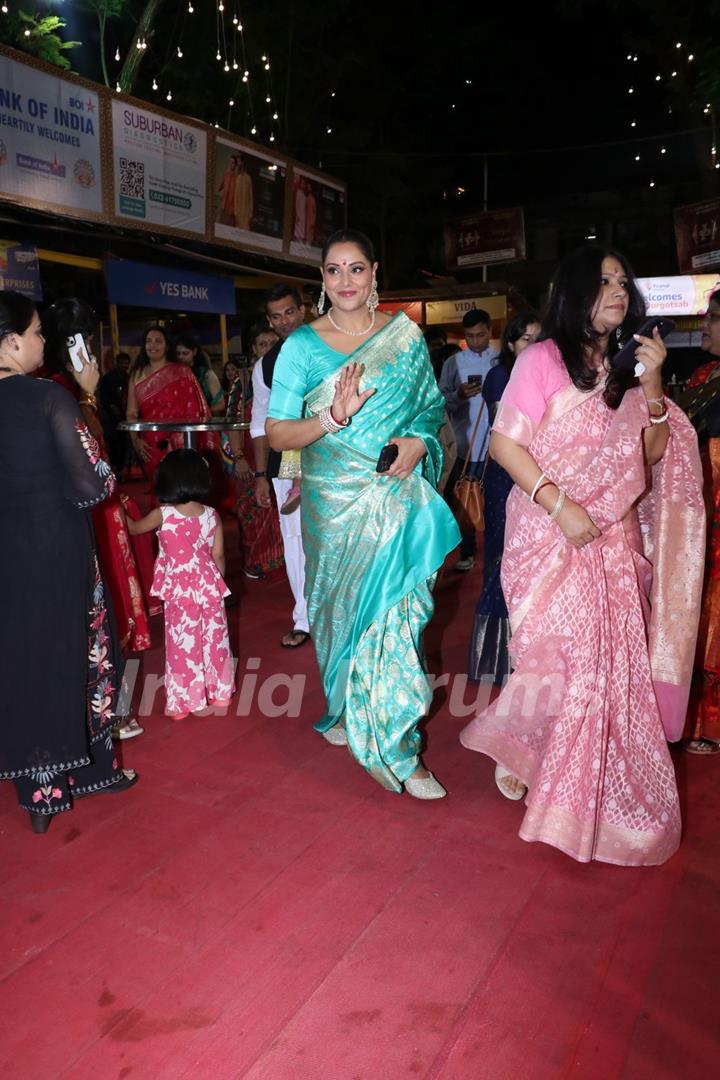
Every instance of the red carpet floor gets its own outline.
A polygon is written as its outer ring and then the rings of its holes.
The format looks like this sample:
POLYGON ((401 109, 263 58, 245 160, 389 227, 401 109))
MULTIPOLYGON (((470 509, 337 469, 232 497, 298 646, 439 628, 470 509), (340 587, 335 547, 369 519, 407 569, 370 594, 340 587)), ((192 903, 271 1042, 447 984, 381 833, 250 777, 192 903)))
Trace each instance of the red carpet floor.
MULTIPOLYGON (((720 1073, 720 938, 717 932, 720 874, 720 761, 676 755, 686 832, 681 851, 663 868, 641 870, 575 863, 554 849, 518 840, 521 805, 504 801, 494 786, 490 761, 460 748, 457 737, 475 692, 458 684, 439 690, 427 730, 427 761, 450 791, 447 800, 428 804, 381 790, 341 749, 329 746, 310 726, 323 707, 311 644, 294 653, 278 647, 289 625, 290 593, 283 576, 255 583, 231 577, 241 601, 230 612, 245 700, 226 715, 173 723, 163 717, 161 691, 142 737, 121 745, 125 763, 138 768, 142 781, 128 793, 89 798, 55 821, 46 837, 34 837, 8 783, 0 785, 0 1075, 19 1080, 246 1078, 254 1080, 371 1080, 404 1077, 480 1080, 553 1078, 649 1080, 706 1077, 720 1073), (265 682, 277 672, 306 681, 299 715, 263 715, 288 697, 288 689, 265 682)), ((438 587, 438 613, 426 641, 432 672, 462 672, 479 579, 477 570, 466 576, 447 572, 438 587)), ((161 671, 161 620, 154 619, 156 647, 144 662, 149 673, 161 671)))

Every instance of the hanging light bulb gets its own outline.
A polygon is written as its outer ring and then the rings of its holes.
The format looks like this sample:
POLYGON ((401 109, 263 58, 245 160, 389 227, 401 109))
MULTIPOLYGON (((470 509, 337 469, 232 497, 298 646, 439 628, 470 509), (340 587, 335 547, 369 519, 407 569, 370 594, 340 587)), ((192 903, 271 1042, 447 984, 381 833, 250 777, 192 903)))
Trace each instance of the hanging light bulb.
POLYGON ((31 35, 31 33, 29 29, 26 29, 24 33, 25 38, 26 37, 30 37, 31 35))
POLYGON ((273 115, 273 120, 277 121, 279 118, 278 114, 276 111, 273 115))
POLYGON ((169 90, 166 96, 166 100, 171 101, 172 99, 172 94, 169 90))
POLYGON ((225 72, 229 72, 230 70, 230 66, 228 62, 226 61, 224 65, 224 70, 225 72))
POLYGON ((238 22, 237 29, 238 32, 242 33, 243 29, 242 23, 238 22))
POLYGON ((117 82, 116 85, 116 92, 121 92, 121 87, 119 82, 117 82))
POLYGON ((677 71, 673 71, 671 74, 671 78, 672 76, 673 78, 677 76, 677 71))
POLYGON ((178 58, 182 58, 183 57, 183 53, 181 48, 178 44, 177 50, 177 54, 178 58))
POLYGON ((664 147, 662 147, 660 151, 661 155, 665 155, 667 152, 666 148, 664 147))
POLYGON ((628 90, 628 94, 632 94, 634 93, 634 89, 633 87, 629 87, 628 90))
POLYGON ((678 41, 676 44, 676 49, 678 49, 682 48, 682 42, 678 41))
POLYGON ((270 104, 271 102, 271 98, 268 94, 265 99, 266 103, 270 104))
POLYGON ((221 12, 225 11, 224 10, 224 3, 221 1, 218 5, 218 10, 221 12))
POLYGON ((270 64, 269 62, 265 64, 265 70, 268 71, 270 70, 270 64))
POLYGON ((233 70, 237 71, 239 67, 239 66, 236 60, 234 60, 232 66, 233 70))
POLYGON ((194 12, 194 8, 191 2, 189 2, 188 5, 188 13, 193 14, 194 12))
POLYGON ((656 181, 652 180, 649 182, 649 186, 652 188, 656 187, 655 186, 655 182, 656 181))
POLYGON ((274 142, 275 140, 275 135, 271 133, 269 140, 270 142, 274 142))
POLYGON ((252 126, 251 133, 252 135, 256 135, 257 133, 257 129, 255 125, 252 126))
POLYGON ((233 99, 231 98, 229 101, 229 105, 231 108, 234 107, 235 103, 233 99))
POLYGON ((264 64, 267 60, 267 55, 263 54, 261 58, 261 59, 264 64))
POLYGON ((234 15, 233 20, 233 25, 237 25, 238 21, 238 16, 236 15, 234 15))
POLYGON ((655 78, 656 83, 657 82, 661 81, 661 75, 659 74, 657 74, 655 78))
POLYGON ((694 54, 689 54, 687 58, 688 62, 692 62, 694 59, 694 54))
MULTIPOLYGON (((121 60, 120 53, 119 47, 116 48, 115 57, 115 61, 118 62, 121 60)), ((7 9, 5 6, 3 9, 5 12, 7 9)))
POLYGON ((327 135, 332 133, 332 129, 333 128, 329 127, 326 130, 327 135))
POLYGON ((630 125, 633 128, 637 127, 636 126, 636 122, 637 121, 633 120, 630 125))
POLYGON ((6 14, 8 13, 8 9, 7 4, 3 3, 2 6, 2 13, 6 14))
POLYGON ((158 90, 158 86, 156 78, 153 78, 152 87, 153 90, 156 91, 158 90))
POLYGON ((635 161, 637 162, 641 160, 639 153, 635 157, 635 161))
POLYGON ((221 61, 221 54, 219 48, 216 54, 216 59, 217 61, 221 61))
POLYGON ((245 73, 242 78, 242 82, 245 83, 249 82, 248 81, 248 77, 247 73, 245 73))

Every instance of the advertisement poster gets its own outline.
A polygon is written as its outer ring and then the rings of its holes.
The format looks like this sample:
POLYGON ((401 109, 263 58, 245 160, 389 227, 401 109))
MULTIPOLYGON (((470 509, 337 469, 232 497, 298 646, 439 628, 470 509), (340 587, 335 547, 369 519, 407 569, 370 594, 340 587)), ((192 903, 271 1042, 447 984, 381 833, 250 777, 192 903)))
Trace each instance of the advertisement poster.
POLYGON ((507 263, 524 260, 526 256, 524 221, 524 213, 522 207, 485 212, 445 224, 446 261, 448 269, 456 269, 496 263, 507 263))
POLYGON ((206 160, 207 136, 204 130, 187 124, 179 117, 164 116, 115 99, 112 103, 114 199, 114 214, 119 218, 158 227, 204 234, 206 209, 206 160))
POLYGON ((0 289, 18 292, 35 301, 41 301, 43 297, 40 276, 39 262, 36 247, 30 244, 23 244, 0 240, 0 289))
POLYGON ((69 210, 102 213, 99 101, 98 94, 0 54, 0 194, 41 205, 43 209, 61 213, 69 210))
POLYGON ((321 179, 315 175, 293 167, 292 229, 290 247, 290 255, 318 264, 321 262, 322 248, 326 239, 335 231, 346 226, 346 193, 343 185, 328 178, 321 179))
POLYGON ((648 315, 687 316, 699 316, 706 313, 710 295, 720 287, 720 274, 697 274, 697 275, 639 278, 638 285, 645 299, 648 315))
POLYGON ((121 305, 212 313, 236 314, 236 301, 233 278, 210 274, 203 274, 176 268, 119 259, 106 259, 105 271, 109 302, 121 305))
POLYGON ((287 168, 285 162, 220 137, 215 137, 215 186, 212 222, 212 230, 215 238, 242 243, 278 252, 282 252, 283 242, 285 197, 287 168))
POLYGON ((684 273, 689 273, 720 268, 720 200, 713 199, 706 202, 677 207, 674 211, 674 220, 679 269, 684 273))

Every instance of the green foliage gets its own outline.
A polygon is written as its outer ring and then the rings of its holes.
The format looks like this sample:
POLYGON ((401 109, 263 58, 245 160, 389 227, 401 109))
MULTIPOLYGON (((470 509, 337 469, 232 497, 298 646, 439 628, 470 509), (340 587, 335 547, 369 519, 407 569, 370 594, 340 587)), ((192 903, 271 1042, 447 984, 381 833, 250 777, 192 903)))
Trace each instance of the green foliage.
POLYGON ((65 20, 55 15, 30 15, 22 11, 9 14, 3 21, 1 38, 3 42, 60 68, 68 69, 72 66, 64 53, 82 43, 74 41, 64 41, 58 32, 66 26, 65 20))

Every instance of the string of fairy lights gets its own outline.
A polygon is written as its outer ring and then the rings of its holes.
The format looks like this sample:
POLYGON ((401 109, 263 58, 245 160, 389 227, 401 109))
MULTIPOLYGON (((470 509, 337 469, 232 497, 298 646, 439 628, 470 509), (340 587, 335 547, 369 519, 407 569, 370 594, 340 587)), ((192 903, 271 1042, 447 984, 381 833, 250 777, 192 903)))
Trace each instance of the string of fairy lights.
MULTIPOLYGON (((653 85, 660 87, 670 94, 679 93, 682 86, 687 91, 697 69, 695 63, 695 53, 692 47, 681 40, 676 40, 668 61, 668 70, 659 73, 654 66, 655 75, 649 76, 642 73, 642 68, 638 69, 638 77, 634 79, 627 88, 627 94, 636 100, 649 92, 653 85)), ((633 149, 634 161, 642 167, 649 165, 647 183, 650 188, 654 188, 657 184, 652 166, 668 156, 668 148, 661 139, 660 145, 650 150, 636 145, 633 149)), ((710 146, 708 167, 720 170, 720 162, 717 151, 716 124, 716 111, 712 102, 705 102, 701 107, 702 114, 710 118, 710 146)), ((640 64, 640 56, 633 51, 626 54, 626 61, 632 65, 640 64)), ((630 128, 639 136, 641 131, 635 114, 630 121, 630 128)), ((666 112, 669 117, 673 115, 673 104, 666 104, 666 112)))
MULTIPOLYGON (((215 120, 209 119, 213 126, 230 128, 236 115, 244 109, 245 134, 272 144, 280 137, 280 113, 274 88, 271 58, 267 51, 257 54, 249 48, 239 0, 214 0, 216 31, 215 61, 221 68, 226 81, 223 97, 226 113, 215 120)), ((194 42, 194 16, 208 17, 208 0, 187 0, 187 6, 181 16, 178 10, 174 29, 161 36, 164 55, 160 55, 151 35, 136 34, 130 49, 147 55, 147 61, 155 66, 151 84, 152 92, 169 104, 173 101, 173 90, 177 91, 183 78, 177 71, 177 63, 185 59, 186 52, 192 53, 194 42)), ((109 50, 117 67, 114 77, 116 93, 122 92, 120 73, 127 58, 119 44, 109 50)), ((10 12, 7 0, 1 0, 0 12, 6 15, 10 12)), ((32 37, 32 30, 28 28, 23 32, 26 38, 32 37)), ((328 122, 327 133, 332 131, 328 122)))

